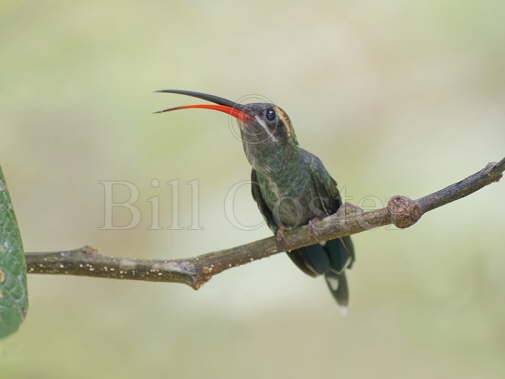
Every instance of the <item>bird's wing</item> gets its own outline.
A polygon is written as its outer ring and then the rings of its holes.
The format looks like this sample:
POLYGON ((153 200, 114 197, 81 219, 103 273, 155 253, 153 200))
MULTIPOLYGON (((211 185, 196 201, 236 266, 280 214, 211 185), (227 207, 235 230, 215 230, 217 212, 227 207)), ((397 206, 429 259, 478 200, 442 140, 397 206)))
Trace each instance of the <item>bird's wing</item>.
POLYGON ((276 234, 278 227, 275 222, 274 216, 262 196, 260 187, 258 183, 256 170, 252 168, 251 177, 251 187, 252 195, 257 204, 259 209, 269 228, 276 234))
MULTIPOLYGON (((311 175, 312 181, 323 210, 328 215, 335 213, 342 204, 342 200, 335 181, 330 175, 319 158, 309 153, 311 155, 310 159, 311 175)), ((340 257, 339 262, 333 262, 334 268, 339 271, 351 267, 355 259, 355 254, 353 244, 350 236, 339 238, 340 248, 344 249, 345 253, 337 255, 340 257)), ((333 244, 336 244, 336 240, 333 244)))
POLYGON ((341 197, 337 187, 337 184, 327 171, 320 159, 309 153, 310 155, 310 167, 312 182, 317 195, 320 200, 322 209, 324 210, 325 216, 335 213, 341 205, 342 203, 341 197))

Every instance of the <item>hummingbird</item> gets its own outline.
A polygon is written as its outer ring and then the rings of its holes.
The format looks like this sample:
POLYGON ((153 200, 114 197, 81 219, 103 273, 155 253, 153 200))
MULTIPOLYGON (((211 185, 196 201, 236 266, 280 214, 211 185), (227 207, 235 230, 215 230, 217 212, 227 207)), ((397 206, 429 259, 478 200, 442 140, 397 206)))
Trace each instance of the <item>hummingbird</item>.
MULTIPOLYGON (((252 196, 268 226, 275 235, 278 243, 282 243, 285 230, 308 224, 312 226, 315 221, 337 212, 342 202, 336 183, 318 157, 299 146, 291 121, 286 112, 277 105, 270 103, 255 103, 241 104, 214 95, 198 92, 182 90, 160 90, 156 92, 186 95, 214 103, 177 106, 156 112, 160 113, 184 109, 209 109, 229 114, 238 120, 243 148, 247 159, 251 166, 251 188, 252 196)), ((346 313, 349 301, 349 289, 345 270, 351 268, 355 259, 354 247, 350 236, 326 241, 287 252, 292 261, 306 274, 312 277, 323 275, 330 291, 343 313, 346 313)))

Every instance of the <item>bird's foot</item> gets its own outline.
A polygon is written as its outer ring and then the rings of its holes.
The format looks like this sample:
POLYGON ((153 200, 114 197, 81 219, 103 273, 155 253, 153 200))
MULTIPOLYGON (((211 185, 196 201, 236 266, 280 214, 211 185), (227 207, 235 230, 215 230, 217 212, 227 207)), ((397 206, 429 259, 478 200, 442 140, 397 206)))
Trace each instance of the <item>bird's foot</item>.
POLYGON ((362 208, 350 203, 346 202, 340 206, 336 213, 337 216, 345 218, 346 217, 355 214, 363 213, 364 211, 362 208))
POLYGON ((318 216, 315 217, 309 220, 308 225, 310 229, 312 235, 316 241, 317 242, 319 242, 319 239, 318 230, 321 228, 316 224, 321 221, 321 218, 318 216))
POLYGON ((284 225, 283 225, 281 226, 280 226, 276 233, 275 237, 277 246, 280 249, 284 249, 287 245, 287 243, 285 239, 285 231, 286 229, 284 225))

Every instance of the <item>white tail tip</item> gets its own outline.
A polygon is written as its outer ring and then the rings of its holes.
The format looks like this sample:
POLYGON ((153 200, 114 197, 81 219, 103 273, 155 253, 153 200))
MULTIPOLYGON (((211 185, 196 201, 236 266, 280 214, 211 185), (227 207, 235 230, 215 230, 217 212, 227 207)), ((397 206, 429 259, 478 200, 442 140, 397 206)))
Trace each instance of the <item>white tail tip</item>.
POLYGON ((348 314, 348 307, 346 306, 339 306, 338 309, 340 313, 343 317, 346 317, 348 314))

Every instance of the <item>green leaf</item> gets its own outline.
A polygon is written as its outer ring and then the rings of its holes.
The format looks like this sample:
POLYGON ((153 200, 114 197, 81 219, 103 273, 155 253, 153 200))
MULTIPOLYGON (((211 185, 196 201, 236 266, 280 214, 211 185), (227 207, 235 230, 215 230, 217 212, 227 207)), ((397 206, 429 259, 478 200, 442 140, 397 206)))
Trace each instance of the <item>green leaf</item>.
POLYGON ((26 314, 28 306, 28 301, 26 275, 26 267, 22 242, 15 215, 2 171, 0 166, 0 338, 6 337, 16 331, 22 322, 26 314))

